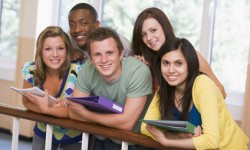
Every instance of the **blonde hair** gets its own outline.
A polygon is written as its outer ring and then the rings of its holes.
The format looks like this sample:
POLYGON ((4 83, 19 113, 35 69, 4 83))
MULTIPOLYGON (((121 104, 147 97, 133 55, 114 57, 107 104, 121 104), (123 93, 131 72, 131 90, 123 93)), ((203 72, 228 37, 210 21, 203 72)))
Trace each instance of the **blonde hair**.
POLYGON ((36 70, 34 71, 34 75, 35 85, 40 85, 44 82, 46 78, 46 74, 47 68, 44 62, 42 57, 42 53, 44 42, 47 38, 52 37, 61 37, 65 44, 66 48, 66 58, 64 63, 61 67, 59 73, 59 78, 62 79, 65 74, 67 70, 70 66, 71 61, 72 51, 73 50, 72 45, 68 36, 60 27, 56 26, 50 26, 46 28, 40 33, 40 34, 36 42, 36 51, 35 58, 36 70))

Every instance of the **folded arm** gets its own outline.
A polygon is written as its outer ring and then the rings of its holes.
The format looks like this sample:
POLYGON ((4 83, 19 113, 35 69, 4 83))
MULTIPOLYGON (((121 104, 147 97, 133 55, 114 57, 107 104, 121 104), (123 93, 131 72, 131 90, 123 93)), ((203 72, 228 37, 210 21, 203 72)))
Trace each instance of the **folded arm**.
MULTIPOLYGON (((88 110, 83 105, 73 102, 69 101, 70 113, 70 118, 86 122, 90 122, 97 123, 107 126, 126 130, 130 130, 133 128, 142 112, 147 100, 147 96, 141 96, 143 97, 133 98, 127 98, 126 101, 124 108, 124 112, 121 114, 104 114, 88 110)), ((76 88, 74 92, 78 93, 79 92, 76 88)), ((80 94, 81 97, 85 94, 80 94)))
MULTIPOLYGON (((27 93, 25 94, 28 96, 23 96, 22 101, 23 101, 23 105, 29 110, 33 111, 34 112, 46 114, 58 117, 68 117, 69 112, 68 111, 68 107, 66 107, 63 105, 62 105, 60 100, 59 100, 60 102, 58 102, 52 106, 49 106, 48 103, 48 95, 49 95, 47 91, 45 91, 45 96, 43 97, 37 96, 33 94, 27 93)), ((29 88, 33 86, 29 83, 30 82, 25 81, 24 80, 23 88, 29 88)))

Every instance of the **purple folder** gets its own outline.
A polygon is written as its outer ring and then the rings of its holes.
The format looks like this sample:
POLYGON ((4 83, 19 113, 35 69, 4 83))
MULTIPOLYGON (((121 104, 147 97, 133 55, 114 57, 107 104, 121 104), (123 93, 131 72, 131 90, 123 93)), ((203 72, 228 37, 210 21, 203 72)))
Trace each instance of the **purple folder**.
POLYGON ((104 97, 100 96, 91 96, 87 97, 67 97, 67 99, 84 105, 90 110, 98 112, 109 113, 123 113, 123 106, 120 105, 104 97))

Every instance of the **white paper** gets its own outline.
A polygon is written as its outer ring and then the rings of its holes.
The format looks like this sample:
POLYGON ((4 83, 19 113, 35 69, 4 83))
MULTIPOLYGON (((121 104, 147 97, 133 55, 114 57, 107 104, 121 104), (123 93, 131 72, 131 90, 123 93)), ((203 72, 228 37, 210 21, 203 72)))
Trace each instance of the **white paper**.
MULTIPOLYGON (((24 92, 30 93, 41 97, 44 97, 45 93, 45 92, 37 87, 34 86, 34 87, 24 89, 13 87, 11 86, 10 88, 19 93, 25 96, 24 92)), ((52 97, 54 96, 49 95, 49 104, 50 106, 55 99, 56 101, 56 98, 52 97)))

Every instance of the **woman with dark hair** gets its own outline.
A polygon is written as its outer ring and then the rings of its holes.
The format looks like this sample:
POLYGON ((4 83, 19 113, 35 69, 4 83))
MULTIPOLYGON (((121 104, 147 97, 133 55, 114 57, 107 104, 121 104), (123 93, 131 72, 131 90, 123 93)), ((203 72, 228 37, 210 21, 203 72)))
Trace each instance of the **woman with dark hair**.
POLYGON ((228 109, 221 93, 212 80, 206 75, 199 71, 199 61, 195 50, 191 43, 188 40, 176 38, 171 40, 170 40, 161 47, 156 58, 155 67, 155 74, 159 84, 159 87, 150 105, 144 118, 146 120, 178 120, 187 121, 197 126, 197 129, 195 135, 187 134, 175 134, 168 132, 164 132, 152 126, 143 123, 141 127, 141 132, 144 134, 152 137, 166 147, 174 147, 194 149, 223 149, 227 150, 232 149, 247 149, 247 145, 249 140, 247 136, 242 131, 238 126, 232 117, 228 109))
MULTIPOLYGON (((154 72, 153 64, 155 60, 157 53, 162 45, 167 41, 172 39, 176 37, 175 36, 174 30, 168 18, 164 13, 164 12, 157 8, 153 7, 144 10, 139 14, 135 22, 133 33, 132 44, 132 48, 134 51, 135 57, 142 61, 149 66, 152 72, 154 72)), ((209 64, 208 63, 202 56, 197 50, 196 52, 198 56, 200 67, 200 71, 201 71, 207 74, 216 84, 221 91, 225 99, 226 95, 226 94, 223 86, 217 78, 213 72, 209 64)), ((155 90, 157 86, 158 85, 155 85, 155 90)))

